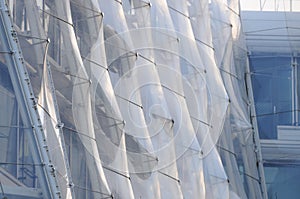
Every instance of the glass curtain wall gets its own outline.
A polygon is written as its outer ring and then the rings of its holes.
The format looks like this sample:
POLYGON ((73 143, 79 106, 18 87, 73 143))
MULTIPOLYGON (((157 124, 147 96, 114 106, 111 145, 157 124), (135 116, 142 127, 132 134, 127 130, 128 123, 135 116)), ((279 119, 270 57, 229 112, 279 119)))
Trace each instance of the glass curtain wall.
POLYGON ((249 56, 251 73, 253 90, 254 90, 254 96, 256 112, 256 118, 258 122, 259 132, 261 139, 277 139, 277 125, 299 125, 294 114, 298 112, 295 105, 293 103, 293 98, 298 94, 293 91, 293 81, 296 81, 293 76, 293 69, 292 62, 293 58, 292 56, 267 53, 254 53, 249 56))

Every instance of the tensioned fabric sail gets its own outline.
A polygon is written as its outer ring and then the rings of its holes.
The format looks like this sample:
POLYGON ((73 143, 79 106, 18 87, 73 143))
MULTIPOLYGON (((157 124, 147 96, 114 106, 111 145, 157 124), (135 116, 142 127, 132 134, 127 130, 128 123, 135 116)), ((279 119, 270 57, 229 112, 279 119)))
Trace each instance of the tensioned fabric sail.
MULTIPOLYGON (((61 70, 67 71, 72 75, 70 79, 72 83, 72 91, 71 95, 73 123, 74 125, 85 150, 87 161, 87 167, 91 181, 91 186, 92 190, 97 190, 110 196, 110 190, 108 186, 101 162, 95 134, 95 130, 93 126, 92 119, 90 84, 88 75, 84 67, 76 40, 76 36, 73 28, 68 24, 72 24, 70 5, 70 1, 55 1, 54 5, 56 9, 56 15, 67 22, 61 21, 59 23, 61 34, 63 41, 63 49, 65 49, 65 66, 67 67, 61 70)), ((99 194, 93 194, 95 198, 99 194)))
POLYGON ((103 27, 101 23, 103 19, 103 15, 99 7, 98 2, 94 1, 85 1, 84 5, 77 2, 73 9, 76 10, 81 9, 76 16, 77 20, 85 20, 76 26, 76 28, 80 33, 80 37, 85 38, 85 43, 84 47, 80 48, 86 69, 91 79, 92 90, 91 91, 92 96, 93 114, 93 121, 96 134, 96 140, 105 174, 106 177, 113 196, 118 197, 122 196, 128 198, 132 198, 133 195, 127 163, 127 158, 125 146, 124 121, 121 115, 114 95, 112 91, 112 87, 106 62, 106 57, 104 45, 103 27), (88 31, 82 31, 81 23, 85 23, 88 31), (88 19, 90 15, 95 15, 95 17, 88 19), (86 11, 89 6, 93 10, 86 11))
POLYGON ((191 86, 193 92, 196 97, 196 105, 193 100, 191 93, 187 92, 186 97, 187 104, 189 108, 190 117, 194 120, 194 128, 197 134, 197 137, 201 147, 201 151, 203 154, 203 167, 206 192, 205 197, 208 198, 217 198, 223 196, 228 197, 228 184, 227 177, 224 171, 216 150, 215 145, 213 142, 214 137, 219 137, 214 134, 220 134, 220 127, 217 125, 222 125, 223 117, 218 117, 214 108, 218 109, 217 114, 223 115, 227 107, 226 91, 222 97, 222 92, 218 92, 217 97, 215 93, 217 90, 215 86, 216 82, 212 85, 211 85, 206 76, 211 74, 206 72, 210 72, 213 66, 208 63, 204 63, 198 51, 195 38, 188 15, 188 6, 182 6, 184 2, 177 1, 168 1, 170 7, 175 10, 172 14, 173 21, 177 22, 175 27, 178 32, 182 33, 185 37, 179 35, 180 41, 180 55, 189 62, 190 65, 181 62, 181 67, 186 73, 184 75, 191 86), (223 105, 223 108, 216 103, 216 98, 219 97, 219 104, 223 105), (194 110, 197 104, 198 105, 198 112, 194 110), (199 120, 205 123, 207 124, 200 123, 199 120))
POLYGON ((244 99, 246 94, 245 91, 245 86, 244 74, 246 74, 246 68, 236 67, 242 65, 247 65, 245 55, 246 51, 242 41, 240 38, 241 31, 241 27, 238 15, 237 1, 229 1, 227 8, 221 5, 225 3, 221 0, 212 0, 213 20, 212 26, 214 37, 214 44, 216 47, 216 63, 222 70, 222 77, 227 91, 231 101, 230 105, 231 129, 232 134, 238 141, 234 140, 235 143, 240 143, 235 145, 235 150, 243 155, 241 156, 243 163, 246 186, 248 189, 248 198, 262 198, 261 192, 258 185, 259 181, 259 175, 257 161, 252 161, 257 159, 255 154, 256 152, 253 140, 253 134, 254 132, 250 120, 247 108, 248 104, 245 103, 244 99), (235 60, 235 56, 239 58, 235 60))
POLYGON ((128 28, 122 6, 119 2, 113 1, 109 2, 99 1, 99 5, 105 13, 104 22, 104 30, 105 44, 107 56, 107 63, 109 68, 111 80, 121 113, 125 120, 124 128, 126 135, 126 146, 128 157, 128 162, 129 170, 132 174, 132 181, 134 193, 136 198, 143 196, 149 198, 159 198, 160 192, 158 183, 157 174, 152 172, 153 168, 157 165, 157 159, 153 153, 153 149, 143 112, 143 107, 142 105, 137 76, 135 69, 135 60, 137 59, 137 55, 133 50, 133 45, 130 34, 125 34, 128 32, 128 28))
MULTIPOLYGON (((55 105, 54 98, 52 90, 53 85, 51 82, 51 76, 49 75, 48 66, 45 58, 43 69, 43 74, 40 93, 38 99, 38 108, 39 114, 42 119, 42 124, 44 128, 44 132, 46 136, 51 158, 53 163, 56 167, 57 175, 57 179, 62 193, 62 197, 67 199, 71 199, 73 190, 71 185, 70 174, 68 171, 69 168, 68 161, 66 158, 67 155, 65 149, 63 136, 61 133, 60 121, 59 120, 55 109, 55 105)), ((46 59, 47 50, 45 52, 45 57, 46 59)))
POLYGON ((205 42, 212 46, 207 38, 206 34, 210 35, 209 29, 196 39, 194 34, 197 30, 193 30, 191 20, 194 15, 189 15, 188 6, 180 6, 185 4, 179 1, 168 1, 169 5, 177 12, 173 12, 173 20, 177 22, 176 30, 189 39, 184 39, 179 36, 180 40, 180 53, 184 58, 189 60, 191 66, 180 66, 183 67, 187 67, 187 74, 184 75, 193 87, 193 90, 197 98, 197 103, 200 113, 195 112, 195 104, 191 103, 190 95, 187 95, 187 103, 189 107, 190 115, 193 121, 198 140, 202 148, 203 158, 203 165, 206 188, 206 198, 228 197, 228 181, 217 151, 215 147, 215 144, 220 135, 228 103, 227 95, 222 83, 221 77, 218 75, 218 71, 214 72, 215 68, 212 61, 214 56, 209 57, 209 53, 204 53, 211 50, 211 49, 202 50, 197 48, 197 42, 205 42), (204 121, 206 124, 202 123, 196 120, 204 121), (183 12, 187 16, 181 16, 183 12))
POLYGON ((144 114, 148 130, 151 133, 150 136, 154 152, 158 159, 156 168, 152 171, 157 174, 159 183, 160 195, 161 198, 181 198, 182 196, 180 185, 176 179, 178 179, 177 167, 175 161, 175 150, 172 137, 173 134, 172 129, 173 124, 164 95, 163 90, 156 67, 156 61, 154 58, 155 48, 149 48, 149 46, 153 46, 152 36, 153 32, 151 25, 151 7, 149 2, 133 1, 134 2, 124 1, 125 5, 123 9, 124 11, 129 29, 130 30, 126 33, 131 35, 132 41, 134 46, 134 50, 138 55, 134 72, 137 76, 138 84, 137 90, 139 90, 141 95, 144 114), (145 41, 143 38, 149 38, 145 41))
MULTIPOLYGON (((224 162, 227 175, 230 182, 230 190, 235 192, 239 196, 242 198, 246 197, 242 182, 240 176, 238 168, 235 162, 236 158, 234 155, 235 154, 232 141, 233 138, 231 132, 230 121, 229 121, 231 109, 227 109, 226 117, 222 134, 219 143, 221 152, 220 152, 224 162)), ((208 42, 204 44, 212 45, 215 48, 211 48, 204 45, 198 45, 203 49, 208 49, 204 52, 219 53, 221 48, 217 47, 219 42, 215 42, 216 40, 222 42, 226 41, 222 34, 222 39, 216 36, 217 31, 223 31, 228 30, 226 24, 222 23, 220 18, 214 14, 212 14, 212 18, 210 20, 213 28, 210 28, 210 23, 205 25, 205 21, 199 22, 202 20, 194 20, 194 22, 200 23, 204 29, 205 28, 212 29, 214 34, 209 38, 202 37, 200 36, 204 34, 198 33, 200 38, 203 38, 203 42, 208 42), (216 28, 215 24, 219 24, 218 29, 216 28)), ((219 57, 213 60, 215 67, 214 68, 219 70, 221 74, 227 71, 222 70, 222 66, 218 59, 222 59, 219 57)), ((208 3, 202 3, 202 8, 207 11, 203 13, 208 12, 208 3)), ((219 75, 214 75, 215 78, 221 78, 219 75)), ((222 83, 221 87, 227 87, 222 83)), ((214 12, 217 12, 217 9, 214 9, 214 12)), ((230 101, 231 103, 231 98, 230 101)), ((229 106, 230 108, 230 103, 229 106)))
MULTIPOLYGON (((24 64, 28 71, 34 94, 37 98, 39 115, 42 123, 51 162, 54 166, 56 180, 63 198, 124 198, 128 199, 141 198, 149 199, 188 198, 262 198, 260 184, 253 179, 260 179, 260 174, 256 166, 257 158, 249 109, 243 100, 248 98, 244 83, 244 74, 247 70, 247 64, 238 12, 238 1, 208 0, 76 0, 9 0, 8 4, 24 57, 24 64)), ((17 136, 4 137, 1 146, 6 152, 5 161, 23 159, 22 164, 33 161, 26 150, 30 142, 22 141, 22 129, 17 136), (18 150, 11 150, 12 143, 16 143, 18 150)), ((33 169, 29 172, 22 166, 8 166, 6 170, 11 173, 16 182, 24 183, 24 187, 36 188, 38 198, 43 198, 39 184, 47 185, 48 181, 33 169)), ((11 120, 2 120, 9 125, 15 121, 18 113, 16 106, 7 102, 15 96, 0 78, 1 99, 13 115, 11 120)), ((1 64, 6 65, 5 58, 0 52, 0 69, 6 73, 1 64)), ((0 111, 0 118, 4 117, 4 111, 0 111)), ((5 136, 10 131, 3 130, 5 136)))
POLYGON ((185 94, 183 88, 184 81, 180 71, 180 61, 178 39, 176 34, 168 5, 166 1, 154 1, 151 10, 151 23, 152 27, 157 27, 158 31, 153 31, 153 38, 154 47, 161 50, 155 51, 155 61, 163 89, 165 98, 168 103, 171 117, 173 121, 173 141, 175 146, 176 158, 176 162, 178 170, 178 178, 180 182, 182 194, 184 198, 205 197, 205 187, 202 167, 203 169, 202 161, 199 157, 201 149, 195 135, 191 120, 189 116, 188 109, 185 100, 185 94))
POLYGON ((242 198, 246 197, 242 187, 234 188, 237 186, 243 186, 238 169, 235 163, 231 163, 231 161, 235 162, 235 156, 230 152, 234 151, 230 145, 232 139, 230 131, 228 135, 224 130, 228 129, 228 124, 225 120, 229 117, 225 113, 231 111, 228 109, 229 101, 220 72, 221 72, 215 61, 214 54, 216 46, 213 45, 213 38, 211 30, 211 21, 215 20, 211 18, 209 12, 209 3, 206 1, 193 0, 189 7, 189 13, 190 19, 198 49, 204 64, 207 73, 206 77, 209 90, 208 91, 208 101, 210 101, 208 106, 210 111, 210 116, 209 116, 211 124, 214 128, 210 128, 211 132, 214 136, 212 138, 214 145, 218 140, 215 139, 220 135, 220 140, 226 140, 223 142, 218 142, 218 146, 215 147, 222 150, 221 151, 220 155, 224 161, 225 158, 225 171, 228 177, 229 183, 230 193, 235 192, 242 198), (224 150, 228 149, 228 151, 224 150), (225 121, 221 122, 218 121, 225 121))

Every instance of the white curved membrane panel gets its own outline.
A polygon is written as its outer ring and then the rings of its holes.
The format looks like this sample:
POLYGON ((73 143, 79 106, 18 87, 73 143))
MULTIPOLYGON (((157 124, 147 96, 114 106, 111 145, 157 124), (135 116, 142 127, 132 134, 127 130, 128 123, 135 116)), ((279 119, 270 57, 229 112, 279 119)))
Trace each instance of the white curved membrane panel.
MULTIPOLYGON (((65 0, 37 0, 15 1, 11 0, 9 6, 12 10, 11 14, 18 36, 34 94, 37 98, 39 114, 46 139, 49 158, 54 166, 56 173, 55 177, 63 198, 143 198, 147 199, 190 198, 262 198, 260 184, 253 179, 259 178, 252 136, 253 131, 248 109, 243 100, 248 98, 243 83, 247 64, 236 58, 245 56, 238 13, 238 1, 162 0, 65 0), (239 172, 241 167, 244 171, 244 185, 239 172)), ((15 132, 1 140, 1 146, 8 155, 2 155, 0 160, 26 164, 40 164, 33 162, 27 149, 30 142, 22 141, 22 130, 18 128, 19 134, 15 132), (17 146, 17 151, 10 148, 14 142, 17 146)), ((13 166, 4 167, 17 182, 27 187, 39 189, 38 182, 43 181, 46 186, 48 181, 28 166, 13 166), (31 171, 26 173, 23 168, 31 171)), ((10 119, 4 119, 4 114, 0 112, 1 124, 10 126, 17 121, 18 113, 14 93, 7 82, 0 81, 2 101, 6 103, 10 119)), ((3 74, 8 74, 6 58, 0 53, 0 68, 3 74)), ((9 133, 8 129, 1 131, 5 136, 9 133)))

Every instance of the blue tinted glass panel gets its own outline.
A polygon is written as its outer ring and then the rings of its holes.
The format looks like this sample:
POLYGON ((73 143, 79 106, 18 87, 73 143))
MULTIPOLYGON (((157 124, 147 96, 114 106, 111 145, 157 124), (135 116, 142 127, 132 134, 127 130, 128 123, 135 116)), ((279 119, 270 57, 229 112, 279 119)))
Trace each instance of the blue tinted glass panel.
POLYGON ((264 165, 264 169, 268 194, 268 198, 283 199, 298 199, 300 194, 300 180, 299 182, 300 174, 300 167, 298 166, 270 166, 264 165))
POLYGON ((257 118, 260 137, 262 139, 277 139, 277 125, 292 125, 292 76, 291 57, 281 57, 277 55, 259 54, 261 55, 256 55, 250 56, 250 63, 252 83, 253 90, 255 103, 256 113, 257 118))

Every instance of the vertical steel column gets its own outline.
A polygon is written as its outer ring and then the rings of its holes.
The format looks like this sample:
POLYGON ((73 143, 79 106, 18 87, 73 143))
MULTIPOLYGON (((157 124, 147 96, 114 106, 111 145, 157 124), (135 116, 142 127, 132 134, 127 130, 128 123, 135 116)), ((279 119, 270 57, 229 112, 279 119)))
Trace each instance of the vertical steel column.
POLYGON ((16 167, 17 169, 16 174, 17 178, 18 178, 20 174, 19 173, 19 167, 20 167, 19 163, 19 159, 20 143, 20 126, 19 128, 20 124, 20 114, 19 107, 20 106, 16 105, 17 111, 17 120, 16 125, 18 126, 17 129, 16 144, 17 156, 16 163, 17 163, 16 167))
POLYGON ((248 57, 247 61, 246 72, 246 83, 248 98, 250 101, 250 105, 251 121, 253 128, 253 140, 255 148, 255 151, 257 163, 257 167, 259 174, 260 183, 263 199, 268 199, 267 192, 265 177, 264 172, 263 164, 263 160, 261 152, 260 138, 259 137, 257 121, 255 116, 256 114, 254 103, 255 103, 254 100, 252 86, 250 73, 248 57))
POLYGON ((298 76, 297 61, 295 56, 293 55, 292 54, 291 61, 291 66, 292 72, 291 76, 292 86, 292 125, 296 125, 296 127, 299 123, 298 114, 298 91, 297 93, 298 87, 298 76))
MULTIPOLYGON (((256 159, 257 163, 257 167, 259 174, 259 178, 261 191, 263 199, 268 199, 268 196, 266 184, 264 172, 263 159, 261 151, 260 139, 259 137, 258 126, 256 118, 256 114, 254 98, 252 86, 250 69, 249 60, 249 55, 247 51, 246 68, 246 72, 245 76, 246 88, 249 102, 251 103, 247 106, 250 106, 250 118, 253 130, 253 143, 254 143, 256 159)), ((239 10, 241 10, 241 6, 239 1, 238 6, 239 6, 239 10)), ((241 25, 242 27, 241 17, 242 16, 239 16, 241 25)), ((261 4, 261 0, 260 1, 260 6, 261 4)), ((243 28, 240 29, 243 30, 243 28)))
POLYGON ((292 125, 295 125, 296 121, 295 120, 295 80, 294 82, 295 70, 293 64, 293 57, 291 57, 291 70, 292 68, 291 75, 291 82, 292 86, 291 84, 292 88, 291 91, 292 93, 291 92, 292 98, 292 125))
POLYGON ((30 148, 34 162, 37 166, 37 173, 39 178, 39 182, 42 189, 44 198, 62 198, 56 180, 56 175, 54 166, 51 163, 48 152, 48 148, 37 109, 36 99, 33 93, 28 73, 24 65, 24 61, 21 52, 16 34, 6 0, 0 0, 0 33, 1 45, 3 46, 3 50, 9 52, 5 54, 5 58, 15 93, 18 104, 20 108, 20 112, 25 125, 33 129, 27 129, 27 133, 30 141, 30 148))
MULTIPOLYGON (((54 106, 55 111, 57 120, 57 128, 59 128, 60 140, 62 144, 62 149, 64 157, 66 169, 67 176, 66 176, 68 183, 68 185, 66 186, 70 187, 71 193, 72 198, 75 198, 75 193, 74 186, 71 173, 70 165, 69 163, 67 150, 65 144, 64 136, 63 131, 63 125, 65 125, 61 122, 61 118, 60 118, 58 105, 55 91, 54 84, 51 71, 50 65, 47 64, 47 72, 49 83, 50 89, 51 89, 54 106)), ((47 57, 47 53, 45 53, 45 58, 47 57)))
MULTIPOLYGON (((249 55, 247 51, 246 65, 246 69, 245 80, 248 99, 250 103, 248 106, 250 106, 250 118, 253 130, 253 142, 255 149, 255 153, 256 157, 259 180, 261 191, 261 192, 263 199, 268 199, 268 195, 265 176, 263 161, 263 159, 261 151, 260 139, 259 137, 257 121, 255 115, 256 117, 255 105, 253 91, 252 86, 250 69, 249 60, 249 55)), ((239 1, 238 5, 239 7, 239 11, 241 11, 241 5, 239 1)), ((243 25, 241 20, 241 16, 239 16, 241 27, 243 25)), ((260 1, 260 5, 262 11, 262 9, 261 0, 260 1)), ((243 28, 240 29, 243 30, 243 28)))
POLYGON ((294 100, 293 113, 294 111, 294 125, 298 126, 299 124, 298 107, 298 66, 296 56, 297 55, 293 54, 292 61, 291 65, 292 65, 293 74, 292 81, 294 86, 293 87, 293 96, 292 96, 294 100))

